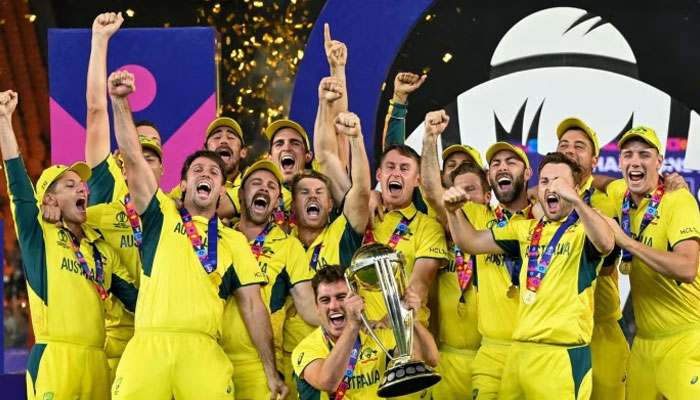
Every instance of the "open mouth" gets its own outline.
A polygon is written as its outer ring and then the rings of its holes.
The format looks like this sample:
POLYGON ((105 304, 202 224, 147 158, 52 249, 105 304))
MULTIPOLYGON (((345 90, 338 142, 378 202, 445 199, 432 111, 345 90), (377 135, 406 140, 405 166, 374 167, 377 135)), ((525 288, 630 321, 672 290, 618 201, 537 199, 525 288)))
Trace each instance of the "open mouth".
POLYGON ((293 171, 295 165, 295 161, 294 158, 288 155, 286 155, 281 158, 280 163, 283 171, 293 171))
POLYGON ((80 212, 85 212, 86 210, 86 199, 84 198, 79 198, 76 202, 76 206, 80 212))
POLYGON ((548 209, 551 211, 553 211, 557 209, 559 204, 559 198, 555 195, 551 194, 547 196, 546 200, 548 209))
POLYGON ((211 193, 211 184, 208 182, 204 181, 197 184, 196 189, 197 194, 203 194, 207 195, 211 193))
POLYGON ((628 178, 629 176, 630 181, 635 182, 639 182, 643 180, 644 178, 644 173, 639 171, 633 171, 628 173, 628 178))
POLYGON ((232 151, 229 149, 224 147, 224 148, 217 149, 217 152, 224 162, 227 164, 231 161, 232 157, 232 151))
POLYGON ((264 212, 269 203, 270 203, 269 198, 264 195, 261 194, 254 197, 253 202, 253 206, 254 210, 260 212, 264 212))
POLYGON ((498 178, 497 179, 497 184, 500 190, 502 191, 506 191, 510 189, 512 185, 512 180, 510 177, 506 176, 502 176, 498 178))
POLYGON ((396 181, 389 181, 388 184, 388 188, 390 193, 393 194, 399 194, 402 190, 403 186, 400 182, 396 181))
POLYGON ((307 205, 306 210, 307 215, 311 216, 312 217, 318 217, 320 213, 320 206, 316 203, 309 203, 311 204, 307 205))
POLYGON ((329 321, 332 326, 336 327, 340 327, 343 323, 345 318, 344 314, 340 313, 334 313, 329 315, 329 321))

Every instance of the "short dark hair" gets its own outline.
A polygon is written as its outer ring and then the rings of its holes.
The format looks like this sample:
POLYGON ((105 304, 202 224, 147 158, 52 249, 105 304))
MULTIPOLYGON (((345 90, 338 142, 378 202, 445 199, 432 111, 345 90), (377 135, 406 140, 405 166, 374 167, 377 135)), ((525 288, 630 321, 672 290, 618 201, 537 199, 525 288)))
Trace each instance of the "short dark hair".
POLYGON ((331 191, 331 183, 329 178, 324 174, 319 172, 312 169, 306 169, 294 176, 291 183, 291 189, 293 198, 297 192, 297 187, 300 181, 306 178, 309 178, 321 180, 326 186, 330 194, 331 191))
POLYGON ((160 131, 156 125, 151 121, 147 120, 141 120, 134 123, 134 124, 136 128, 143 126, 147 126, 153 128, 158 134, 160 137, 160 131))
POLYGON ((595 155, 596 150, 594 141, 593 140, 586 130, 584 128, 577 126, 572 126, 568 128, 562 133, 560 140, 559 138, 559 142, 560 141, 566 133, 572 130, 574 130, 581 131, 585 136, 591 146, 591 152, 594 157, 595 155))
POLYGON ((540 174, 544 166, 548 164, 564 164, 568 166, 571 170, 574 180, 574 184, 581 185, 582 171, 581 167, 567 156, 561 153, 557 152, 550 152, 544 156, 539 165, 538 170, 538 175, 540 174))
POLYGON ((420 168, 421 162, 421 158, 419 154, 411 147, 404 144, 392 144, 387 146, 382 153, 379 164, 381 165, 389 152, 396 151, 403 156, 408 157, 414 159, 420 168))
POLYGON ((473 173, 479 177, 483 192, 490 192, 491 188, 485 171, 477 165, 471 162, 464 162, 451 172, 450 177, 454 186, 454 181, 457 176, 469 173, 473 173))
POLYGON ((215 162, 218 166, 221 172, 222 176, 222 184, 225 184, 226 180, 226 167, 224 162, 220 156, 216 152, 208 150, 198 150, 187 157, 183 164, 181 172, 181 180, 186 180, 187 173, 189 170, 191 165, 195 159, 202 157, 207 158, 215 162))
POLYGON ((339 265, 333 264, 329 264, 317 270, 315 275, 312 279, 312 286, 314 293, 314 297, 315 299, 318 293, 318 288, 321 283, 332 284, 339 281, 345 281, 345 273, 346 267, 339 265))

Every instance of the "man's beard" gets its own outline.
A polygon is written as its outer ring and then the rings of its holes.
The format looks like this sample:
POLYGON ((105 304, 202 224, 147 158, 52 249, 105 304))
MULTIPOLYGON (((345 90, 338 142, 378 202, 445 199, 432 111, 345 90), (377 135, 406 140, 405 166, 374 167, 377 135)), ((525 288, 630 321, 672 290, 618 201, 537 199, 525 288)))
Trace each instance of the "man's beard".
POLYGON ((510 189, 504 192, 499 192, 497 182, 492 183, 493 190, 496 197, 499 202, 503 204, 508 204, 514 202, 518 198, 525 187, 524 177, 521 175, 513 178, 513 182, 510 189))

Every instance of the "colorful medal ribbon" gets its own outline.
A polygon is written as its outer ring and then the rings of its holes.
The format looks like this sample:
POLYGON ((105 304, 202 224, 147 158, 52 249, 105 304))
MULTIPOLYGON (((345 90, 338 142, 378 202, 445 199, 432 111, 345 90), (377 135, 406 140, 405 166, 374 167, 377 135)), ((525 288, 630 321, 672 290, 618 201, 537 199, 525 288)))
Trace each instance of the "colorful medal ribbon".
POLYGON ((141 228, 140 219, 134 205, 132 201, 129 193, 126 193, 124 200, 124 205, 132 230, 136 246, 140 250, 143 239, 142 229, 141 228))
MULTIPOLYGON (((350 356, 349 362, 342 380, 335 392, 329 393, 329 400, 342 400, 350 387, 350 382, 354 374, 355 367, 361 350, 361 343, 359 333, 350 356)), ((321 328, 329 349, 332 351, 333 345, 325 328, 321 328)))
POLYGON ((320 251, 323 246, 323 243, 318 243, 314 248, 311 259, 309 264, 310 268, 314 271, 316 271, 319 260, 320 251))
POLYGON ((578 220, 578 214, 573 210, 566 220, 557 230, 547 246, 541 258, 538 263, 539 253, 539 246, 543 229, 548 222, 544 222, 544 217, 539 220, 532 235, 530 245, 528 251, 528 264, 526 284, 527 290, 523 297, 526 304, 533 304, 535 296, 548 270, 551 260, 554 255, 557 246, 565 231, 578 220))
POLYGON ((108 294, 104 287, 104 269, 101 255, 96 245, 92 244, 93 252, 93 257, 97 276, 95 277, 90 269, 84 256, 75 241, 74 235, 69 231, 64 229, 68 235, 70 244, 83 271, 86 276, 93 284, 102 301, 107 300, 108 294))
MULTIPOLYGON (((508 255, 504 254, 504 262, 511 277, 511 287, 519 287, 519 275, 521 267, 521 264, 512 257, 508 255)), ((497 226, 500 228, 505 227, 508 223, 508 219, 503 209, 500 204, 493 210, 497 220, 497 226)), ((527 219, 532 219, 532 208, 531 206, 527 219)))
POLYGON ((274 222, 279 225, 280 225, 284 224, 286 220, 285 207, 283 196, 280 196, 279 201, 278 207, 274 210, 273 214, 274 218, 274 222))
MULTIPOLYGON (((659 184, 653 193, 641 222, 637 237, 640 237, 645 229, 656 216, 661 201, 665 192, 664 182, 660 179, 659 184)), ((630 212, 631 204, 631 197, 629 189, 627 189, 623 198, 621 224, 622 229, 628 237, 632 237, 631 228, 630 212)), ((633 257, 629 251, 623 248, 621 262, 631 262, 633 257)))
POLYGON ((267 236, 275 224, 270 223, 269 222, 264 229, 258 234, 254 240, 253 246, 251 248, 252 253, 253 253, 257 261, 259 258, 263 253, 263 246, 267 236))
MULTIPOLYGON (((403 215, 401 220, 395 229, 387 244, 392 250, 396 250, 396 248, 400 240, 405 234, 408 227, 412 221, 413 218, 409 219, 403 215)), ((365 236, 362 244, 367 244, 377 242, 371 230, 367 229, 365 232, 365 236)))
POLYGON ((179 210, 186 232, 188 238, 206 273, 209 274, 216 270, 217 266, 217 252, 218 230, 218 217, 216 213, 209 221, 208 226, 208 238, 209 242, 208 251, 205 248, 202 238, 199 234, 191 215, 187 209, 183 206, 179 210))
POLYGON ((466 264, 465 265, 464 258, 464 254, 459 247, 455 243, 455 259, 456 271, 458 279, 461 292, 459 300, 462 304, 465 302, 464 298, 464 294, 473 276, 475 261, 475 256, 473 255, 470 256, 466 264))

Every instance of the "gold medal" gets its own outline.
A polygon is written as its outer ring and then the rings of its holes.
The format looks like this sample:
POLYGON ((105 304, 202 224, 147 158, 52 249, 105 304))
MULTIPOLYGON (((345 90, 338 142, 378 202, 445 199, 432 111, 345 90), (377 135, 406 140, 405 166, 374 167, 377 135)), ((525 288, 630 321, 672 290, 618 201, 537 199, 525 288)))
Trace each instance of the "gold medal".
POLYGON ((630 261, 621 261, 619 265, 619 272, 622 274, 627 275, 630 273, 632 266, 632 262, 630 261))
POLYGON ((215 271, 211 273, 210 272, 209 276, 212 282, 217 288, 221 285, 222 281, 222 279, 220 275, 215 271))
POLYGON ((526 290, 523 295, 523 302, 527 305, 532 305, 536 300, 536 293, 530 290, 526 290))
POLYGON ((512 299, 517 295, 518 289, 516 286, 512 285, 511 284, 507 290, 506 295, 507 298, 512 299))

